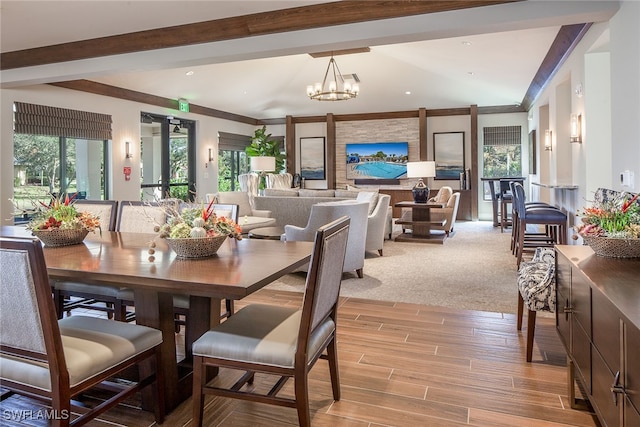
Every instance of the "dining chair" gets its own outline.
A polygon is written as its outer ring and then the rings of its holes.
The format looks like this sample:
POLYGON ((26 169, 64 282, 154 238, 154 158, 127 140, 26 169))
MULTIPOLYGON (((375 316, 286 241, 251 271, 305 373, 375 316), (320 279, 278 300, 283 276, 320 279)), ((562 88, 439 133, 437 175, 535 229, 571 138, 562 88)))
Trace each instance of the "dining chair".
MULTIPOLYGON (((120 288, 116 286, 100 285, 74 281, 51 281, 58 318, 62 318, 65 313, 69 314, 71 310, 79 308, 106 312, 108 317, 120 321, 133 321, 133 313, 127 312, 126 307, 118 297, 118 292, 120 288)), ((88 212, 97 216, 100 221, 100 231, 114 231, 116 223, 118 202, 114 200, 92 200, 83 199, 74 201, 74 205, 79 212, 88 212)))
POLYGON ((160 359, 161 332, 153 328, 86 316, 73 316, 58 320, 52 298, 42 246, 38 239, 1 237, 0 242, 0 293, 0 323, 2 330, 0 337, 0 378, 3 388, 15 393, 47 400, 56 416, 50 423, 54 426, 80 426, 93 419, 146 387, 155 383, 150 398, 154 405, 156 423, 161 424, 164 418, 163 372, 148 371, 160 359), (83 401, 82 394, 95 387, 110 391, 110 397, 95 406, 83 401), (136 366, 140 368, 138 382, 110 380, 136 366), (72 420, 78 412, 82 415, 72 420))
POLYGON ((517 315, 517 330, 521 331, 524 307, 528 309, 526 355, 526 361, 531 363, 532 359, 536 314, 540 310, 555 313, 556 305, 555 266, 555 248, 538 247, 531 261, 522 263, 519 268, 517 278, 518 292, 517 315))
POLYGON ((311 426, 308 392, 308 374, 319 358, 328 359, 334 401, 340 399, 340 390, 336 338, 337 309, 344 261, 351 219, 345 216, 319 228, 316 232, 302 308, 284 306, 253 304, 246 306, 224 322, 204 334, 193 345, 193 425, 203 426, 204 394, 210 394, 288 407, 297 408, 299 426, 311 426), (205 371, 207 366, 211 366, 247 371, 233 386, 224 389, 219 381, 207 385, 205 371), (281 377, 267 394, 259 393, 251 387, 243 389, 245 384, 253 385, 255 371, 281 377), (290 377, 294 379, 294 398, 276 396, 290 377))

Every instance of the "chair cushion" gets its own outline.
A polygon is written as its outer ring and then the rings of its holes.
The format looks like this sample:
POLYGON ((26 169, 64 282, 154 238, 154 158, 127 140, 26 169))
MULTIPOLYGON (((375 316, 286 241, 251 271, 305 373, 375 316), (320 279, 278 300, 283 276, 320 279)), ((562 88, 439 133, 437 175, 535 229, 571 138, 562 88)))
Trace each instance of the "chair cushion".
POLYGON ((519 291, 528 310, 537 311, 544 311, 555 312, 556 299, 555 282, 555 264, 546 262, 534 262, 523 262, 518 271, 518 275, 517 282, 519 291))
POLYGON ((356 198, 357 201, 362 202, 366 202, 369 204, 368 215, 372 214, 376 207, 378 202, 378 192, 361 191, 356 198))
POLYGON ((238 222, 242 229, 242 233, 246 233, 253 229, 257 228, 266 227, 272 226, 276 224, 276 219, 274 218, 253 216, 240 216, 238 222))
POLYGON ((97 285, 75 282, 60 281, 54 283, 54 287, 62 291, 77 294, 79 293, 96 295, 108 297, 117 298, 119 292, 122 288, 115 286, 101 285, 97 285))
MULTIPOLYGON (((60 320, 59 323, 66 362, 72 387, 112 367, 133 357, 138 354, 162 343, 162 333, 158 330, 143 326, 84 316, 71 316, 60 320)), ((0 366, 0 377, 29 385, 44 390, 51 391, 51 385, 49 371, 45 364, 11 357, 2 356, 0 366)))
MULTIPOLYGON (((271 305, 253 304, 242 309, 218 326, 207 332, 194 343, 192 348, 194 355, 208 357, 289 368, 293 368, 302 312, 296 308, 271 305)), ((335 331, 335 323, 330 319, 326 319, 316 330, 309 342, 308 354, 311 358, 326 340, 335 331)))
POLYGON ((525 217, 527 221, 532 222, 539 221, 543 222, 548 221, 567 221, 567 215, 561 211, 556 209, 544 208, 528 208, 526 210, 525 217))

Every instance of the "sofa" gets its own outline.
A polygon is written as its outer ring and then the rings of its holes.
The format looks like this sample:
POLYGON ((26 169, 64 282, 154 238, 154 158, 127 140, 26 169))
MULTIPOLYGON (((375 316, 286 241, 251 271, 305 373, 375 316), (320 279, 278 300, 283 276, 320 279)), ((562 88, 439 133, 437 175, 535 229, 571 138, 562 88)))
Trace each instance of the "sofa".
POLYGON ((357 190, 322 190, 300 189, 265 189, 264 196, 256 196, 253 200, 255 209, 271 211, 271 215, 276 221, 275 226, 293 225, 299 227, 305 227, 309 219, 312 206, 318 203, 323 203, 341 200, 352 200, 369 201, 370 205, 368 217, 367 238, 366 251, 377 251, 382 256, 382 247, 384 239, 391 238, 392 226, 392 210, 390 206, 390 196, 371 191, 357 190), (370 193, 375 194, 375 198, 368 200, 370 193))

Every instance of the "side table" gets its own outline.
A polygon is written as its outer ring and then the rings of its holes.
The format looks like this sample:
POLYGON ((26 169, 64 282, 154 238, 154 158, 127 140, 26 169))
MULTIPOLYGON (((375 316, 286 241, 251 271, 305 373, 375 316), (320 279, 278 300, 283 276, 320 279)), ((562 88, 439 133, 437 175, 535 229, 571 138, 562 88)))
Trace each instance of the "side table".
POLYGON ((262 228, 257 228, 250 230, 248 234, 249 238, 259 239, 276 240, 280 240, 282 234, 284 234, 284 227, 260 227, 262 228))
POLYGON ((430 216, 430 210, 433 208, 444 208, 446 205, 439 203, 418 203, 407 201, 395 203, 394 207, 407 208, 411 208, 411 211, 404 213, 400 219, 396 220, 396 224, 406 224, 412 226, 412 233, 403 233, 396 237, 395 241, 404 242, 435 243, 443 244, 447 233, 437 234, 431 234, 431 226, 436 225, 442 226, 446 223, 446 219, 438 220, 432 220, 430 216))

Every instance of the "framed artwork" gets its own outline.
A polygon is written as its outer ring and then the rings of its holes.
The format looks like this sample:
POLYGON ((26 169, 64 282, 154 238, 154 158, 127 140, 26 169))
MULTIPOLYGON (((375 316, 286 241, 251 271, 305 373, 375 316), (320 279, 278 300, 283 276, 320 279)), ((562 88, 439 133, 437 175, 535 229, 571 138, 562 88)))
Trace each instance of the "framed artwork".
POLYGON ((308 180, 326 180, 325 165, 325 137, 306 137, 304 138, 300 138, 300 164, 301 178, 308 180))
POLYGON ((532 130, 529 134, 529 174, 536 174, 537 166, 536 160, 537 156, 536 149, 536 130, 532 130))
POLYGON ((459 180, 460 174, 465 172, 465 152, 464 131, 457 132, 445 132, 433 134, 434 155, 434 160, 436 164, 436 180, 459 180))

